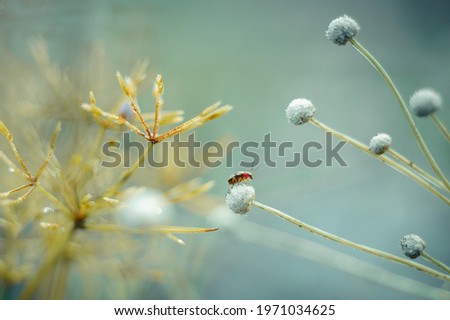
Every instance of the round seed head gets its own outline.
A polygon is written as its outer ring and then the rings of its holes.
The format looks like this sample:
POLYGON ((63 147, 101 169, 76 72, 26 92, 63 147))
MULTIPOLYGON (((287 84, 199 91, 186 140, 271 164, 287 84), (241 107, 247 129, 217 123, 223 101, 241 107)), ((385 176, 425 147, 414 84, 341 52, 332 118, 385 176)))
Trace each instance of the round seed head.
POLYGON ((380 155, 384 153, 391 146, 392 140, 390 136, 390 135, 384 133, 380 133, 375 136, 371 138, 369 145, 370 151, 378 155, 380 155))
POLYGON ((234 213, 243 215, 247 213, 251 208, 252 202, 255 196, 255 190, 253 186, 247 184, 239 183, 232 186, 229 190, 226 196, 226 204, 234 213))
POLYGON ((416 116, 421 117, 425 117, 433 113, 439 109, 442 105, 442 101, 441 97, 438 92, 434 91, 435 90, 424 88, 426 89, 421 89, 415 92, 410 98, 410 109, 416 116))
POLYGON ((426 242, 417 235, 413 234, 408 234, 401 239, 400 242, 401 249, 404 255, 412 259, 419 257, 422 253, 426 246, 426 242))
POLYGON ((360 29, 359 25, 351 18, 345 15, 331 21, 325 34, 328 39, 334 43, 338 45, 344 45, 357 34, 360 29))
POLYGON ((286 116, 289 122, 295 125, 301 125, 309 121, 309 119, 313 117, 316 109, 310 100, 299 98, 300 99, 295 99, 290 102, 286 110, 286 116))

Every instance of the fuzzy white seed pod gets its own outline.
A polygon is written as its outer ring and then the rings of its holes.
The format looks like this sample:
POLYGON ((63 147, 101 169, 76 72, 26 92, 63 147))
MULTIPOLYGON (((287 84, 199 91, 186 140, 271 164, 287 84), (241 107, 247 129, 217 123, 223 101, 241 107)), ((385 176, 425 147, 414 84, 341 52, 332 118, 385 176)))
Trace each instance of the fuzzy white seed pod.
POLYGON ((371 138, 369 145, 370 151, 378 155, 380 155, 384 153, 391 146, 392 140, 390 136, 390 135, 384 133, 380 133, 375 136, 371 138))
POLYGON ((416 116, 421 117, 425 117, 432 114, 439 109, 442 105, 442 100, 440 94, 432 89, 425 88, 416 91, 410 98, 410 109, 416 116))
POLYGON ((286 116, 289 122, 295 125, 301 125, 309 121, 309 119, 313 117, 316 109, 310 100, 299 98, 300 99, 295 99, 290 102, 286 110, 286 116))
POLYGON ((415 234, 408 234, 401 239, 400 242, 401 249, 404 255, 412 259, 419 257, 422 253, 426 246, 426 245, 425 241, 415 234))
POLYGON ((351 18, 345 15, 335 19, 330 23, 328 28, 325 34, 328 39, 334 43, 338 45, 344 45, 357 34, 360 29, 359 25, 351 18))
POLYGON ((234 213, 243 215, 247 213, 250 209, 255 196, 255 190, 253 186, 247 184, 241 183, 237 183, 230 188, 226 196, 226 204, 234 213))

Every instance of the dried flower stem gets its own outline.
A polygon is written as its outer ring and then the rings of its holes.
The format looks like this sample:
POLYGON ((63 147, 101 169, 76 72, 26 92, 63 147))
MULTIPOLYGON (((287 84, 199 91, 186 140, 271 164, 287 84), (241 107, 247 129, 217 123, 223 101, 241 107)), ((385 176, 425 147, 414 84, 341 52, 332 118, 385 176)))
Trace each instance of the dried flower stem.
POLYGON ((392 148, 389 148, 386 152, 390 154, 396 159, 401 162, 410 167, 423 177, 425 179, 436 186, 444 190, 445 190, 445 185, 439 180, 429 174, 420 167, 415 164, 410 160, 405 157, 396 151, 392 148))
POLYGON ((291 216, 271 207, 265 205, 256 201, 253 201, 253 205, 259 208, 283 219, 293 224, 310 232, 349 247, 395 262, 399 263, 418 270, 445 281, 450 281, 450 276, 437 271, 433 269, 420 264, 394 255, 383 251, 366 246, 353 242, 341 237, 327 232, 307 224, 291 216))
POLYGON ((316 118, 312 118, 308 121, 326 132, 330 132, 334 136, 341 140, 349 143, 364 152, 372 156, 386 164, 394 169, 410 178, 416 182, 427 190, 435 195, 445 202, 448 205, 450 205, 450 200, 442 194, 435 188, 421 177, 415 173, 403 166, 394 161, 385 155, 375 155, 370 151, 368 146, 350 137, 331 128, 320 122, 316 118))
POLYGON ((164 234, 173 234, 196 233, 202 233, 216 231, 219 229, 217 228, 204 228, 192 227, 170 226, 158 226, 151 228, 128 228, 120 225, 110 224, 94 224, 86 226, 86 230, 98 231, 107 232, 116 232, 132 234, 153 234, 157 233, 164 234))
POLYGON ((158 74, 155 81, 155 91, 154 93, 156 102, 155 105, 155 114, 154 123, 153 136, 154 138, 157 136, 159 117, 159 113, 161 105, 161 97, 163 90, 163 82, 162 75, 158 74))
POLYGON ((45 196, 69 218, 73 218, 73 215, 70 209, 69 209, 52 194, 48 191, 39 183, 37 183, 36 186, 42 193, 45 196))
POLYGON ((31 178, 32 176, 19 153, 13 141, 13 136, 9 131, 2 121, 0 121, 0 133, 2 133, 6 138, 17 160, 23 169, 23 170, 26 174, 28 178, 31 178))
POLYGON ((102 128, 106 129, 110 125, 110 121, 111 122, 117 125, 124 125, 137 134, 148 140, 146 133, 142 132, 135 126, 131 123, 118 115, 114 114, 104 111, 96 105, 91 103, 92 104, 83 104, 81 107, 92 114, 96 120, 100 116, 104 117, 108 120, 102 121, 97 120, 102 128))
POLYGON ((450 267, 445 264, 442 262, 434 258, 424 251, 422 251, 421 256, 425 259, 434 264, 440 268, 444 271, 448 273, 450 273, 450 267))
POLYGON ((63 253, 66 249, 73 235, 74 231, 72 228, 71 230, 61 233, 55 240, 52 246, 49 246, 45 256, 42 263, 39 268, 30 279, 26 282, 23 290, 20 295, 20 299, 31 299, 34 293, 43 279, 47 276, 48 272, 54 270, 54 266, 63 253))
POLYGON ((213 120, 222 116, 229 112, 233 108, 228 105, 220 106, 220 101, 203 110, 200 114, 160 135, 155 138, 154 141, 156 143, 160 142, 170 137, 187 131, 192 130, 200 126, 209 121, 213 120))
POLYGON ((391 79, 387 73, 381 65, 370 52, 365 49, 359 42, 352 38, 348 41, 355 47, 355 49, 359 52, 365 57, 380 74, 388 85, 396 98, 403 111, 411 129, 413 133, 414 137, 425 156, 428 162, 436 174, 446 187, 447 190, 450 191, 450 184, 435 161, 431 153, 425 143, 420 133, 417 128, 413 119, 402 97, 391 79))
POLYGON ((241 221, 228 230, 240 238, 258 245, 286 252, 309 260, 314 261, 377 284, 389 288, 428 299, 449 299, 450 295, 449 291, 431 286, 420 282, 394 273, 383 268, 350 255, 336 250, 302 237, 298 237, 267 227, 248 221, 241 221))
POLYGON ((431 113, 431 118, 436 126, 441 132, 447 140, 449 143, 450 141, 450 133, 447 129, 443 122, 441 121, 440 120, 434 112, 432 115, 431 113))
POLYGON ((12 168, 13 172, 19 174, 23 177, 28 180, 29 178, 29 176, 28 176, 13 163, 1 150, 0 153, 0 157, 5 163, 9 168, 12 168))
MULTIPOLYGON (((30 183, 30 184, 19 187, 18 189, 22 190, 28 187, 30 187, 29 188, 26 193, 25 193, 21 196, 13 200, 8 199, 4 201, 8 204, 18 204, 25 200, 34 190, 36 186, 35 187, 35 183, 30 183)), ((6 196, 10 196, 8 195, 13 192, 10 191, 2 194, 0 194, 0 198, 1 198, 6 195, 6 196)), ((19 190, 15 189, 14 192, 19 190)))
POLYGON ((6 198, 10 196, 12 194, 16 192, 18 192, 34 185, 33 183, 28 183, 30 184, 27 184, 20 186, 16 188, 3 193, 0 193, 0 199, 6 198))
POLYGON ((59 122, 56 127, 52 135, 50 143, 50 147, 45 160, 44 162, 39 169, 34 179, 36 182, 40 176, 43 172, 49 162, 54 150, 55 146, 56 140, 58 136, 61 131, 61 122, 59 122))
POLYGON ((148 127, 144 119, 143 118, 138 106, 136 104, 131 94, 129 89, 122 76, 118 71, 116 75, 117 77, 120 85, 123 91, 129 100, 129 101, 134 112, 138 117, 147 135, 146 139, 150 141, 153 137, 153 136, 148 127))
POLYGON ((11 200, 8 202, 16 204, 21 202, 27 198, 32 192, 36 187, 38 183, 38 179, 42 174, 49 162, 53 153, 56 141, 57 138, 61 130, 61 123, 58 123, 53 133, 50 144, 50 147, 45 160, 37 172, 36 176, 32 176, 28 170, 13 141, 13 136, 6 127, 3 122, 0 121, 0 131, 7 139, 15 155, 17 160, 21 165, 24 170, 23 171, 17 168, 7 156, 2 152, 0 152, 0 158, 13 168, 15 173, 16 172, 25 177, 30 183, 19 187, 4 193, 0 193, 0 198, 6 197, 15 192, 17 192, 29 187, 30 189, 23 195, 14 200, 11 200))
POLYGON ((160 107, 160 100, 158 97, 155 104, 155 115, 154 122, 153 137, 155 137, 157 136, 158 128, 159 115, 160 107))

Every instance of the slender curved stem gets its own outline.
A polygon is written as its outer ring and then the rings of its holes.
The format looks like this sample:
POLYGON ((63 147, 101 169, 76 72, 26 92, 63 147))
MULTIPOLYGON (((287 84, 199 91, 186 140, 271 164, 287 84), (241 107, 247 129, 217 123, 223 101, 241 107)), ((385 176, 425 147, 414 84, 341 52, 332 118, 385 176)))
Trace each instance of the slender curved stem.
POLYGON ((444 190, 445 190, 445 185, 439 180, 429 174, 410 160, 405 157, 395 150, 391 148, 389 148, 386 152, 399 161, 403 163, 407 166, 408 166, 415 171, 425 179, 436 186, 444 190))
POLYGON ((434 264, 440 268, 444 271, 448 273, 450 273, 450 267, 445 264, 442 262, 434 258, 424 251, 421 254, 422 257, 430 262, 434 264))
POLYGON ((112 224, 94 224, 86 226, 86 230, 104 232, 115 232, 133 234, 179 234, 202 233, 212 232, 218 230, 218 228, 209 228, 193 227, 171 226, 160 226, 140 228, 133 228, 120 225, 112 224))
POLYGON ((420 264, 397 256, 380 250, 356 243, 336 235, 327 232, 307 224, 281 211, 253 200, 253 205, 263 210, 281 218, 293 224, 310 232, 349 247, 395 262, 399 263, 418 270, 445 281, 450 281, 450 276, 437 271, 433 269, 420 264))
POLYGON ((399 172, 410 178, 416 182, 428 191, 432 193, 438 197, 442 200, 448 205, 450 205, 450 200, 442 194, 435 188, 430 184, 422 178, 413 172, 384 155, 375 155, 370 151, 368 146, 352 138, 329 127, 314 118, 310 118, 309 122, 326 132, 330 132, 334 136, 341 140, 349 143, 364 152, 372 156, 386 164, 394 169, 399 172))
POLYGON ((420 133, 417 128, 413 119, 407 108, 406 104, 403 99, 393 82, 387 73, 381 65, 370 52, 366 49, 358 42, 354 39, 350 39, 350 43, 354 46, 356 50, 360 52, 372 65, 380 74, 388 85, 396 98, 405 115, 406 118, 413 133, 414 137, 427 160, 430 165, 436 174, 446 187, 446 189, 450 191, 450 184, 435 161, 431 153, 425 143, 420 133))
POLYGON ((450 299, 450 292, 444 289, 431 286, 387 270, 372 263, 367 262, 361 259, 307 239, 282 232, 272 228, 263 226, 246 220, 232 225, 228 230, 240 238, 260 246, 284 252, 325 265, 340 271, 397 291, 415 295, 428 299, 450 299))
POLYGON ((38 182, 36 184, 37 189, 39 189, 42 193, 45 196, 69 218, 73 218, 73 214, 71 210, 69 209, 52 194, 48 191, 38 182))
POLYGON ((441 132, 447 140, 449 143, 450 141, 450 133, 442 121, 438 118, 436 114, 433 113, 431 116, 432 120, 436 126, 441 132))

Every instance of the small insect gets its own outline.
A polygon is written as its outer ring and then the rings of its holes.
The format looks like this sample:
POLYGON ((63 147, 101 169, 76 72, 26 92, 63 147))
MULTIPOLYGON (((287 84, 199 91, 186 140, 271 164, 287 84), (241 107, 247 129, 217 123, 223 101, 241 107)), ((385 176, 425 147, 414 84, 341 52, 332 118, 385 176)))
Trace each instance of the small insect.
POLYGON ((230 186, 234 185, 235 184, 243 182, 247 182, 252 179, 253 179, 252 174, 252 173, 244 171, 238 171, 229 177, 228 182, 230 186))

